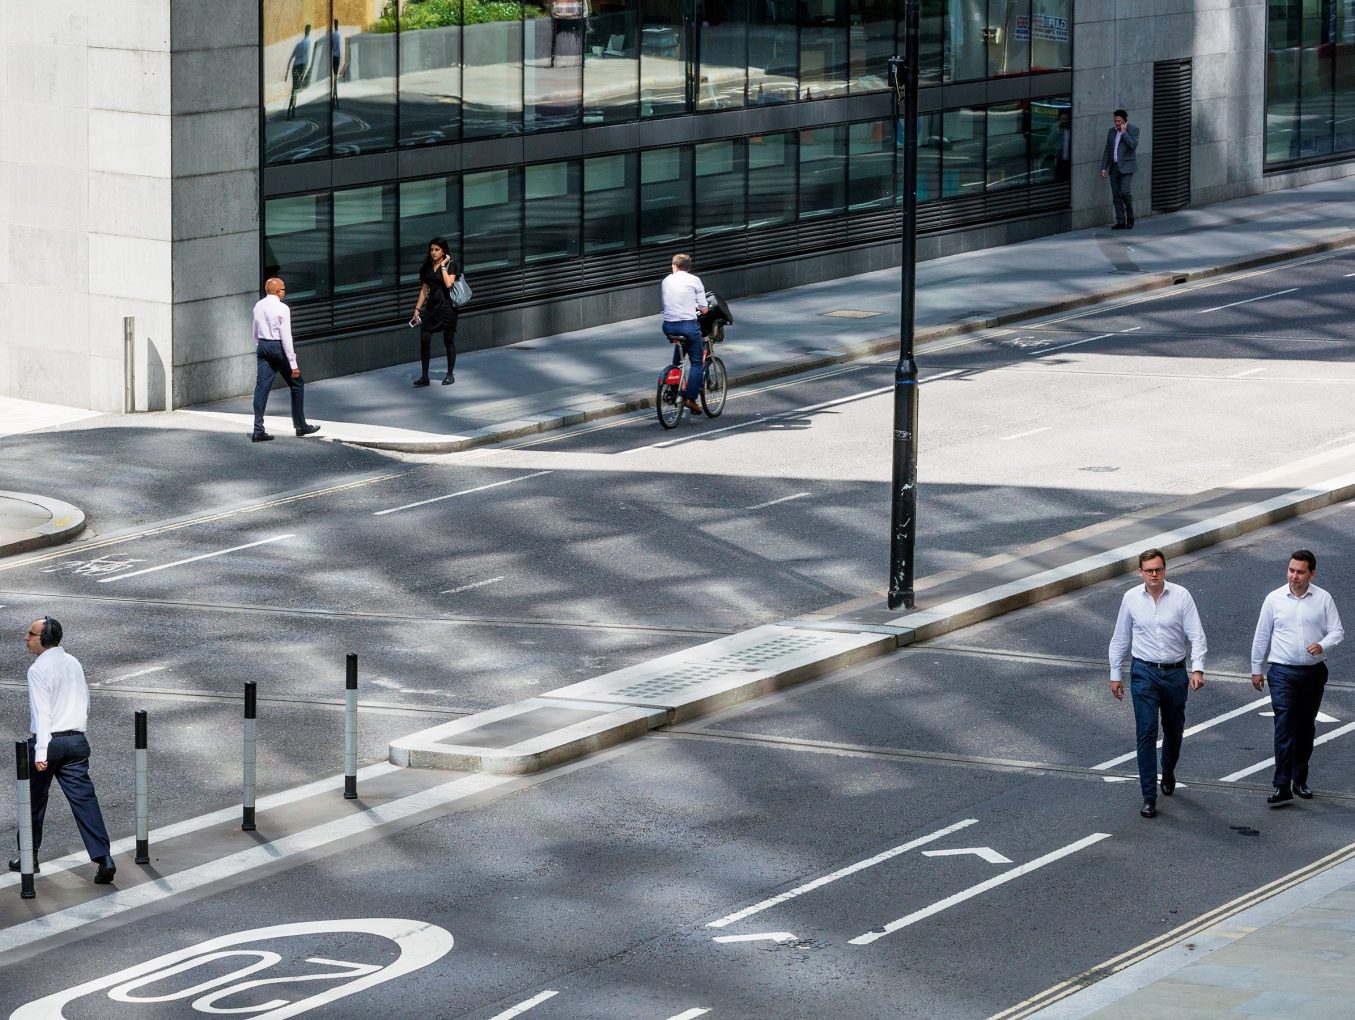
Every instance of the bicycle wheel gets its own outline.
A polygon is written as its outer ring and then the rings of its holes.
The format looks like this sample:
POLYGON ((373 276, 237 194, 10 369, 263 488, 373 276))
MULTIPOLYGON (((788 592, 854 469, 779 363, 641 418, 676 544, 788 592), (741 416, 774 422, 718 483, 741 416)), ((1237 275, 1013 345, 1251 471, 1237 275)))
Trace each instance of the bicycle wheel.
POLYGON ((673 429, 678 424, 683 409, 679 394, 679 388, 662 382, 658 384, 655 403, 658 420, 664 429, 673 429))
POLYGON ((719 417, 723 410, 727 395, 727 378, 724 364, 720 358, 712 357, 706 366, 700 398, 702 409, 709 418, 719 417))

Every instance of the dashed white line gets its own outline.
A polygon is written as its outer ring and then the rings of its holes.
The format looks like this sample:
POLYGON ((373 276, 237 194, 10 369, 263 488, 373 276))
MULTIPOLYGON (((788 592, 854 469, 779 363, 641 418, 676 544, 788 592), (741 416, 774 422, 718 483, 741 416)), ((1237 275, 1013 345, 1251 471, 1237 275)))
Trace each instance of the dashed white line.
POLYGON ((796 940, 794 934, 789 932, 768 932, 766 933, 755 933, 736 935, 716 936, 711 940, 717 943, 738 943, 760 941, 771 941, 782 943, 796 940))
POLYGON ((1110 837, 1108 833, 1094 833, 1084 838, 1025 864, 1012 869, 935 903, 850 940, 850 945, 868 945, 893 932, 941 912, 951 907, 1036 870, 1110 837))
POLYGON ((766 508, 808 496, 810 492, 802 492, 747 507, 746 510, 752 511, 766 508))
POLYGON ((1052 427, 1042 427, 1008 436, 1000 437, 999 441, 1010 441, 1023 438, 1051 430, 1052 427))
POLYGON ((102 681, 97 681, 90 683, 90 687, 102 687, 151 674, 170 668, 166 666, 153 666, 122 675, 102 681))
MULTIPOLYGON (((1271 699, 1267 696, 1190 727, 1183 731, 1183 737, 1192 735, 1237 717, 1251 712, 1264 705, 1269 705, 1271 699)), ((1137 751, 1132 751, 1112 759, 1093 766, 1093 770, 1105 770, 1135 758, 1137 751)), ((1158 740, 1158 748, 1162 745, 1161 739, 1158 740)))
POLYGON ((96 583, 108 583, 155 572, 186 564, 220 556, 233 552, 264 545, 295 537, 295 534, 284 534, 270 538, 188 558, 166 564, 101 579, 96 583))
POLYGON ((486 579, 439 592, 441 594, 455 594, 485 586, 493 584, 504 580, 503 576, 486 579))
POLYGON ((670 1020, 693 1020, 710 1012, 710 1010, 705 1008, 693 1008, 688 1010, 667 1019, 670 1020))
POLYGON ((1227 378, 1234 379, 1242 378, 1265 371, 1265 366, 1261 366, 1229 375, 1227 378))
POLYGON ((521 1015, 539 1004, 557 995, 557 990, 546 990, 527 1000, 496 1015, 490 1020, 510 1020, 521 1015))
POLYGON ((487 490, 552 473, 548 470, 543 470, 514 478, 471 488, 416 502, 380 511, 373 512, 373 516, 382 516, 409 509, 427 505, 451 498, 487 490))
POLYGON ((1131 333, 1139 330, 1143 328, 1142 326, 1134 326, 1125 329, 1119 332, 1126 333, 1131 333))
POLYGON ((1204 314, 1266 299, 1275 296, 1279 296, 1297 291, 1299 288, 1295 287, 1259 296, 1201 310, 1196 314, 1204 314))
POLYGON ((1038 357, 1052 352, 1069 348, 1111 336, 1116 335, 1115 333, 1105 333, 1060 345, 1041 349, 1031 352, 1034 356, 1038 357))
POLYGON ((977 823, 977 818, 963 820, 927 835, 898 846, 760 902, 709 923, 707 927, 720 928, 758 913, 848 876, 876 865, 915 848, 937 840, 966 827, 977 823))
MULTIPOLYGON (((1271 757, 1258 763, 1223 777, 1218 781, 1223 782, 1233 782, 1265 769, 1274 765, 1275 759, 1271 757)), ((1314 746, 1328 742, 1355 730, 1355 723, 1351 723, 1329 732, 1314 740, 1314 746)))

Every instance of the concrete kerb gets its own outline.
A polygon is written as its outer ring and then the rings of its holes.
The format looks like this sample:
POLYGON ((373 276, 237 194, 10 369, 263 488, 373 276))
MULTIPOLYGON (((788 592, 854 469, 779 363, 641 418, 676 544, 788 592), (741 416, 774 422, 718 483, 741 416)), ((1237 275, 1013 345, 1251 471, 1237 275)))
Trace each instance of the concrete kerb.
POLYGON ((24 504, 36 508, 38 518, 45 514, 48 519, 43 523, 12 527, 0 524, 0 556, 7 556, 69 541, 84 530, 87 521, 82 510, 68 503, 51 497, 27 493, 0 491, 0 521, 5 521, 5 505, 24 504))
POLYGON ((791 620, 762 626, 540 695, 534 699, 482 713, 395 742, 390 749, 391 763, 412 767, 460 768, 519 773, 539 770, 643 734, 652 728, 699 717, 943 634, 1125 574, 1136 565, 1138 551, 1152 544, 1173 558, 1355 497, 1355 474, 1345 474, 1319 484, 1285 492, 1270 499, 1125 544, 880 623, 843 618, 791 620), (615 716, 616 726, 600 737, 595 719, 559 729, 533 732, 509 747, 464 745, 466 733, 549 704, 588 706, 604 720, 603 709, 632 708, 650 713, 644 718, 615 716))
MULTIPOLYGON (((1355 230, 1329 239, 1283 248, 1200 269, 1147 275, 1119 284, 1041 304, 1018 307, 990 316, 917 329, 914 344, 921 346, 962 335, 1073 310, 1093 304, 1206 279, 1230 273, 1355 245, 1355 230)), ((556 408, 532 417, 491 425, 464 435, 428 440, 334 438, 330 441, 366 448, 396 452, 439 454, 458 452, 654 407, 654 394, 642 393, 610 400, 594 400, 584 405, 556 408)), ((835 349, 818 351, 756 368, 729 371, 730 386, 743 386, 820 369, 890 351, 900 342, 896 333, 835 349)))

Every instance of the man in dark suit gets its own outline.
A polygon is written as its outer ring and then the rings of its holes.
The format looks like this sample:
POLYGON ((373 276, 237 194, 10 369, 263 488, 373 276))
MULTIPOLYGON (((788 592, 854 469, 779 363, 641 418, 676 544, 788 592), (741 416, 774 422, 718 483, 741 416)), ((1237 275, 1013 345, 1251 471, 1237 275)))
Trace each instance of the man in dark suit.
POLYGON ((1116 109, 1114 113, 1114 124, 1108 131, 1100 173, 1102 178, 1109 176, 1116 223, 1112 229, 1132 229, 1135 223, 1131 190, 1132 176, 1136 169, 1136 150, 1139 140, 1139 128, 1129 123, 1127 112, 1123 109, 1116 109))

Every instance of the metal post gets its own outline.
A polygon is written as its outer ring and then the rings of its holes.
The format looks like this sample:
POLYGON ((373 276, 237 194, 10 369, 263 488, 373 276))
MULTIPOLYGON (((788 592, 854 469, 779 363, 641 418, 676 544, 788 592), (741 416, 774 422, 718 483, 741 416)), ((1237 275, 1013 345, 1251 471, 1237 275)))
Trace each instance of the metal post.
POLYGON ((914 608, 914 556, 916 536, 917 429, 918 419, 918 373, 914 353, 916 270, 916 231, 919 61, 919 0, 905 0, 905 51, 902 61, 897 56, 889 60, 896 116, 901 112, 904 135, 901 217, 902 224, 900 357, 895 372, 892 475, 892 501, 888 609, 914 608))
POLYGON ((135 413, 135 317, 128 316, 123 318, 124 358, 124 413, 135 413))
POLYGON ((356 733, 358 658, 356 653, 348 653, 346 662, 345 712, 344 793, 345 799, 355 799, 357 795, 357 738, 356 733))
POLYGON ((255 723, 257 707, 256 694, 256 682, 245 682, 244 719, 243 804, 242 831, 255 831, 255 767, 256 757, 255 734, 255 723))
POLYGON ((148 864, 148 786, 147 763, 147 712, 143 710, 134 712, 135 762, 135 791, 136 837, 135 864, 148 864))
POLYGON ((16 802, 21 883, 21 899, 35 899, 34 881, 35 861, 33 846, 31 795, 29 777, 30 766, 28 744, 26 740, 15 741, 16 765, 16 802))

